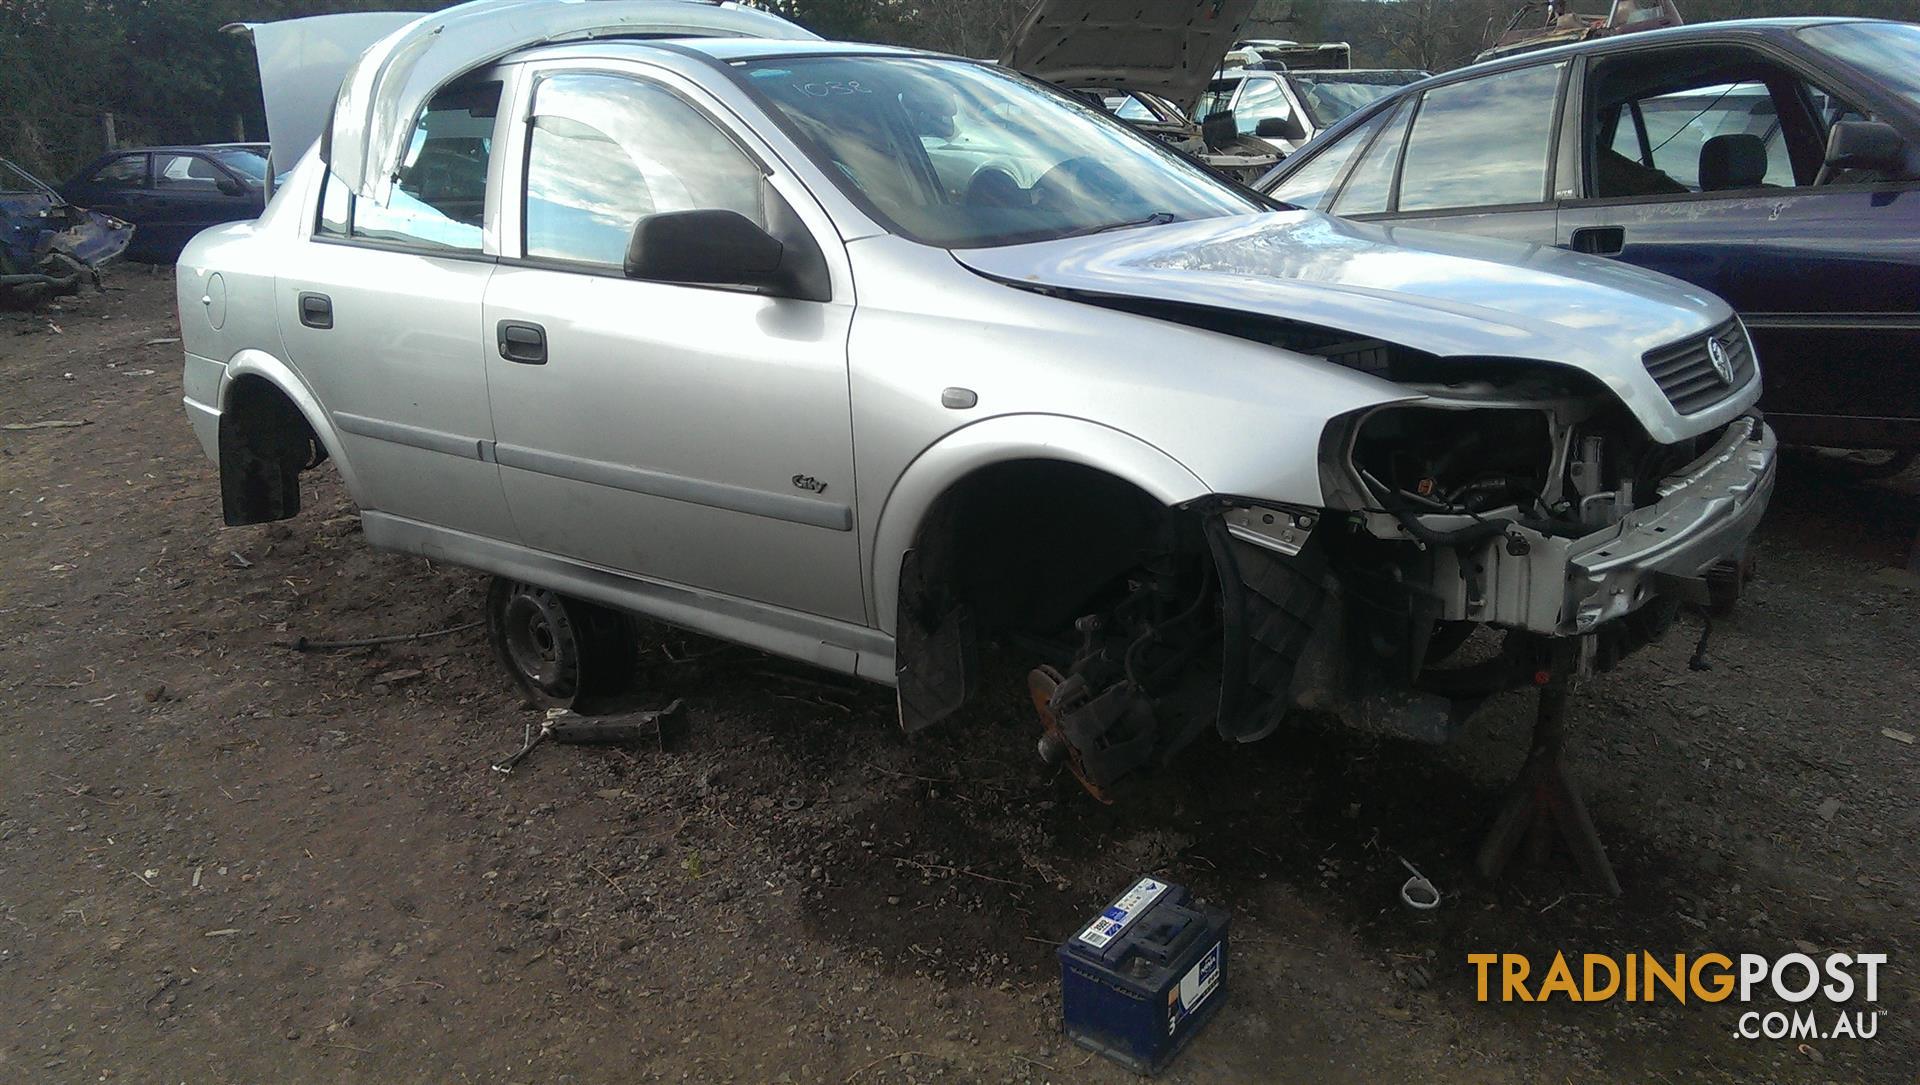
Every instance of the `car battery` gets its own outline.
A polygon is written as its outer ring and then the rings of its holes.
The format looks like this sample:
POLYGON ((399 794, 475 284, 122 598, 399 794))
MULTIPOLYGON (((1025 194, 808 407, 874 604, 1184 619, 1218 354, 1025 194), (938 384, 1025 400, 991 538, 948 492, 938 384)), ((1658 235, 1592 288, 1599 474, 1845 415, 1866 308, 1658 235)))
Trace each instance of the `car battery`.
POLYGON ((1082 1047, 1109 1057, 1139 1074, 1152 1075, 1163 1069, 1223 1004, 1225 991, 1229 918, 1226 912, 1196 904, 1187 888, 1143 877, 1056 951, 1061 970, 1064 1027, 1069 1038, 1082 1047))

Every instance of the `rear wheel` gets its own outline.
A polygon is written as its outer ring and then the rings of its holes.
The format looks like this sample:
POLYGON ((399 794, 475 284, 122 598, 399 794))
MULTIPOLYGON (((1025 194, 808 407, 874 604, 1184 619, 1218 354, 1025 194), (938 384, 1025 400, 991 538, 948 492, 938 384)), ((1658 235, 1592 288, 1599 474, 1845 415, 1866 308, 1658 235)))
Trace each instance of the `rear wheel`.
POLYGON ((487 603, 487 625, 495 656, 521 691, 539 707, 587 710, 599 699, 618 693, 628 684, 633 670, 635 646, 629 622, 619 613, 542 588, 496 576, 490 588, 487 603))

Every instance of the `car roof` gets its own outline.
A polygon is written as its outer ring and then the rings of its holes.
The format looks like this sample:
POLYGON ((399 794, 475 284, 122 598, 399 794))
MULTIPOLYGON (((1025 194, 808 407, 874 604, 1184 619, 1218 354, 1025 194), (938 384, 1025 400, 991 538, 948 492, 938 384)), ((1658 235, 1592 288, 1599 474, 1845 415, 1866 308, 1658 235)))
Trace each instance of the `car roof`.
POLYGON ((117 148, 103 153, 96 158, 101 158, 140 153, 205 153, 219 151, 244 151, 257 144, 198 144, 190 145, 174 144, 172 145, 153 145, 117 148))
POLYGON ((629 56, 639 58, 659 55, 663 50, 684 55, 691 53, 724 64, 740 61, 825 56, 890 56, 962 59, 941 54, 887 45, 831 41, 725 37, 601 38, 594 41, 535 47, 510 55, 502 63, 536 60, 629 56))
POLYGON ((1655 44, 1682 43, 1693 40, 1736 36, 1781 38, 1808 27, 1841 23, 1885 23, 1891 20, 1825 16, 1806 16, 1756 19, 1723 20, 1621 34, 1558 46, 1515 53, 1453 70, 1435 78, 1436 82, 1531 65, 1545 60, 1619 50, 1639 49, 1655 44))

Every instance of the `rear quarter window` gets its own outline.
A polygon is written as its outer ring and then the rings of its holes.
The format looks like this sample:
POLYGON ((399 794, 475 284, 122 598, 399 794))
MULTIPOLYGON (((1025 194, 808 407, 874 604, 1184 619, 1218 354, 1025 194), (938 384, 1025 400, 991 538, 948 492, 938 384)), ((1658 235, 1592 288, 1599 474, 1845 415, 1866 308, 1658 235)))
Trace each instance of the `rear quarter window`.
POLYGON ((1318 152, 1302 167, 1277 184, 1268 194, 1279 200, 1308 210, 1325 210, 1332 187, 1337 183, 1345 166, 1359 149, 1367 145, 1392 111, 1388 111, 1368 121, 1318 152))

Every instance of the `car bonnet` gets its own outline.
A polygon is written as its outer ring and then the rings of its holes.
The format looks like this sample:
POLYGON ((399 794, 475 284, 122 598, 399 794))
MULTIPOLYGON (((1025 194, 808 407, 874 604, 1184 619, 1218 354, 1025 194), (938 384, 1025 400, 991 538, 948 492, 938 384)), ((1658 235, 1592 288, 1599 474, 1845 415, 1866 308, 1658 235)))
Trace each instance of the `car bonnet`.
POLYGON ((1730 307, 1709 292, 1667 276, 1546 246, 1347 221, 1313 212, 1290 211, 1200 220, 1048 242, 953 252, 962 266, 1013 285, 1103 300, 1133 298, 1275 317, 1379 339, 1445 358, 1511 358, 1543 361, 1582 369, 1612 388, 1659 439, 1672 440, 1701 430, 1734 408, 1684 420, 1675 414, 1644 369, 1645 353, 1712 330, 1733 317, 1730 307))
POLYGON ((1255 0, 1151 0, 1122 4, 1104 0, 1038 0, 1000 59, 1003 65, 1059 85, 1090 88, 1139 89, 1159 94, 1185 112, 1194 106, 1255 6, 1255 0))

